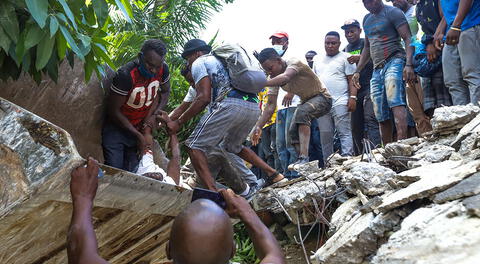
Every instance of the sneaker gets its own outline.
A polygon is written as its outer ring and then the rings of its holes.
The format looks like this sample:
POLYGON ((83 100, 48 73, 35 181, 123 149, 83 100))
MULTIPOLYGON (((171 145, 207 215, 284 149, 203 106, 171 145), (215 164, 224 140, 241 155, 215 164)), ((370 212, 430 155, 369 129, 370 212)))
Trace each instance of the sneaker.
POLYGON ((257 195, 257 193, 261 188, 257 185, 251 185, 250 188, 249 192, 245 195, 242 195, 242 197, 246 199, 246 200, 250 202, 253 198, 256 193, 257 195))
POLYGON ((296 166, 297 165, 304 164, 309 162, 309 157, 301 156, 297 159, 297 161, 293 163, 288 166, 288 170, 292 170, 291 171, 295 170, 296 166))

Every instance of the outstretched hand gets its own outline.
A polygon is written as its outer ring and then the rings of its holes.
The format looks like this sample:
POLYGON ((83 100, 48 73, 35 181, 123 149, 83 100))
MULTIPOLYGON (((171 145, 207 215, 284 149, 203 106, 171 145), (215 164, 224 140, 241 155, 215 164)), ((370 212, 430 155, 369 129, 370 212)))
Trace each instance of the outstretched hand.
POLYGON ((72 202, 77 202, 83 200, 92 202, 95 197, 98 185, 98 179, 99 167, 97 161, 90 157, 89 156, 86 166, 82 165, 73 170, 71 174, 70 190, 72 197, 72 202))
POLYGON ((246 199, 236 194, 230 189, 222 189, 218 192, 224 197, 226 204, 226 208, 225 210, 228 215, 233 218, 237 218, 242 219, 242 217, 249 213, 253 213, 253 210, 246 199))

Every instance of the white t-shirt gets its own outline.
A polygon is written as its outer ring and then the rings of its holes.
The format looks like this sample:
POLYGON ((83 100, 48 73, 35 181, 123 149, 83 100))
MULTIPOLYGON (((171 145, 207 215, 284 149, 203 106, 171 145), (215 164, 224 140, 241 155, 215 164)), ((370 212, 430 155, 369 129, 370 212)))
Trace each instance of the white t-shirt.
POLYGON ((333 100, 332 106, 347 105, 349 96, 349 90, 347 78, 347 75, 354 75, 356 68, 356 64, 350 64, 347 59, 351 56, 349 53, 341 52, 334 56, 320 55, 314 56, 314 61, 313 70, 325 85, 333 100))
MULTIPOLYGON (((287 95, 287 92, 281 88, 280 87, 277 97, 277 111, 287 108, 287 107, 282 104, 284 96, 287 95)), ((291 105, 288 107, 297 107, 297 105, 301 103, 300 97, 296 95, 294 95, 291 105)))
POLYGON ((190 86, 186 95, 183 100, 185 102, 189 103, 193 102, 197 94, 195 89, 194 88, 190 86))

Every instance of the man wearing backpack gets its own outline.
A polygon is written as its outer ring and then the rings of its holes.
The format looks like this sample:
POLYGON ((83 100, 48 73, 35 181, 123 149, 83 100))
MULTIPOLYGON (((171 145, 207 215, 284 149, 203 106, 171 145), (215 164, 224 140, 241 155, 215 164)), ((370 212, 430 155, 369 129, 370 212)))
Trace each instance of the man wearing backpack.
POLYGON ((218 58, 210 54, 211 47, 202 40, 198 39, 192 39, 185 44, 182 57, 186 59, 191 67, 192 76, 195 82, 195 88, 198 94, 188 109, 176 120, 167 123, 167 128, 174 133, 178 132, 181 126, 208 107, 209 111, 201 118, 194 131, 186 141, 189 155, 196 172, 210 190, 216 190, 214 181, 208 166, 206 154, 211 148, 220 146, 224 150, 238 155, 243 159, 265 171, 272 183, 281 181, 284 177, 264 162, 252 151, 242 145, 260 115, 260 111, 256 94, 244 92, 233 88, 230 79, 227 69, 218 58))

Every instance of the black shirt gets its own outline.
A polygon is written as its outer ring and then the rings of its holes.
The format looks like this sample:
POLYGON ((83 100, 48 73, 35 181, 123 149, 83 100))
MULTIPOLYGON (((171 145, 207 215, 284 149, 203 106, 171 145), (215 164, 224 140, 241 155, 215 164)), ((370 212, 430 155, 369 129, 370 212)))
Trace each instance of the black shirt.
POLYGON ((433 40, 433 36, 441 20, 439 9, 439 0, 420 0, 416 7, 416 15, 418 23, 421 25, 422 31, 426 34, 422 38, 422 43, 427 44, 431 43, 433 40))
MULTIPOLYGON (((368 90, 370 86, 370 81, 372 76, 373 70, 373 63, 371 59, 370 60, 363 69, 360 73, 360 78, 359 83, 360 81, 361 88, 358 93, 363 92, 367 89, 368 90)), ((353 55, 360 55, 363 50, 364 46, 364 42, 365 42, 363 38, 361 38, 356 42, 358 43, 349 44, 345 47, 344 51, 353 55)))

